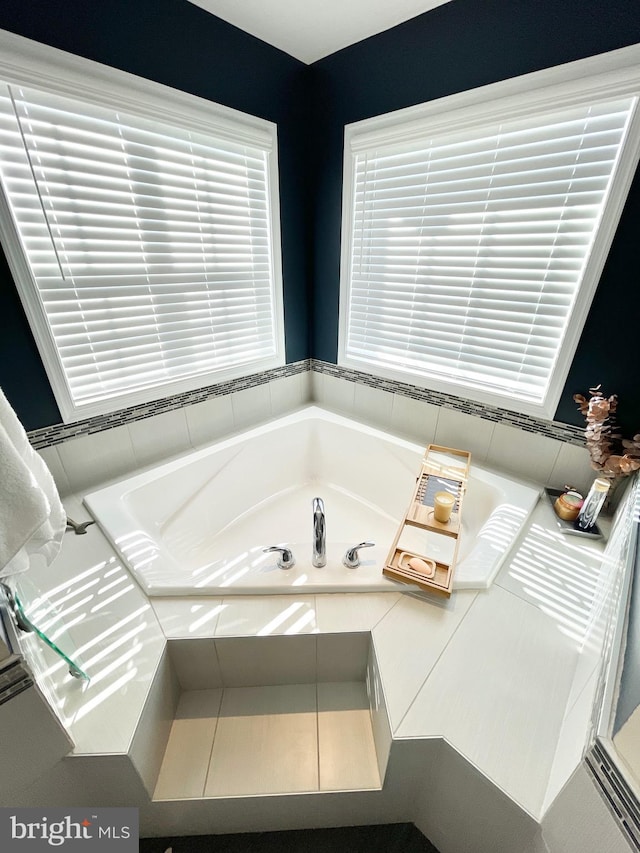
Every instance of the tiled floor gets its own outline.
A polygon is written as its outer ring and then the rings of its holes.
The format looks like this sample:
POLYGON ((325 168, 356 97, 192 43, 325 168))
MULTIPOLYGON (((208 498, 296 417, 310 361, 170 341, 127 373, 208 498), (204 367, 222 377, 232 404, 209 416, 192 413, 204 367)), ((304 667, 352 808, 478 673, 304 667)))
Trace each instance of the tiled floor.
POLYGON ((205 786, 223 691, 219 689, 185 691, 181 696, 154 794, 156 799, 172 799, 179 794, 181 798, 201 797, 205 786))
POLYGON ((154 800, 270 794, 327 790, 356 790, 380 788, 380 780, 365 683, 344 681, 304 684, 284 684, 273 686, 233 687, 183 691, 154 794, 154 800))
POLYGON ((318 789, 318 745, 317 734, 316 687, 312 684, 227 688, 224 693, 217 735, 214 739, 210 766, 204 793, 206 797, 312 791, 318 789))
POLYGON ((359 682, 327 682, 317 684, 319 776, 319 790, 367 789, 380 786, 377 760, 372 734, 372 726, 367 695, 363 684, 359 682))

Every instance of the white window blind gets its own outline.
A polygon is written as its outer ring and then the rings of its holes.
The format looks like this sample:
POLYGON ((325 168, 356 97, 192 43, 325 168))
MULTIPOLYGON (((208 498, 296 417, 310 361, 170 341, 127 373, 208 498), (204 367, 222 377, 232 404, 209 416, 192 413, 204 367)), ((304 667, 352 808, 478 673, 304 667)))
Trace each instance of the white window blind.
POLYGON ((3 187, 26 258, 50 339, 55 345, 70 400, 66 418, 122 406, 123 402, 182 390, 181 381, 204 384, 236 374, 281 363, 270 196, 270 149, 263 144, 221 138, 25 87, 3 84, 0 91, 0 165, 3 187))
POLYGON ((633 96, 511 119, 485 122, 451 132, 441 129, 433 136, 426 131, 404 143, 366 145, 353 136, 350 219, 347 262, 343 362, 396 375, 441 380, 441 387, 459 394, 461 388, 517 401, 514 407, 544 406, 572 310, 576 303, 636 101, 633 96))

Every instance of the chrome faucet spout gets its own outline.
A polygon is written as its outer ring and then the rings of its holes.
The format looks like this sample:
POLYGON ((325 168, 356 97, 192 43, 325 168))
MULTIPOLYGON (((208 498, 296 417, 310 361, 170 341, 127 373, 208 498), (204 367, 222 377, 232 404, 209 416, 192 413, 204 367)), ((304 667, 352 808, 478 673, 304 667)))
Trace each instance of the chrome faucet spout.
POLYGON ((313 510, 313 551, 312 564, 316 567, 322 567, 326 565, 326 524, 325 519, 324 504, 321 498, 315 497, 312 502, 313 510))

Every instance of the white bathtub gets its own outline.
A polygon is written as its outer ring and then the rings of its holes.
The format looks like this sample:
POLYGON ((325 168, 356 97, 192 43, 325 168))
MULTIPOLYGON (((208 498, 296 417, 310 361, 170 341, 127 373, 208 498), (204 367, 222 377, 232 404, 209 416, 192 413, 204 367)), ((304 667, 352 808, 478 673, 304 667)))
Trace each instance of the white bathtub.
MULTIPOLYGON (((86 496, 85 504, 149 596, 370 591, 408 589, 385 578, 381 572, 391 543, 410 500, 424 449, 405 440, 311 406, 86 496), (318 569, 312 565, 312 499, 317 496, 324 500, 327 536, 327 566, 318 569), (361 566, 351 570, 341 564, 345 549, 367 539, 377 544, 361 552, 361 566), (263 552, 263 548, 276 544, 291 547, 297 564, 287 571, 277 567, 277 554, 263 552)), ((463 527, 454 587, 488 587, 538 498, 539 490, 472 464, 463 513, 463 527)))

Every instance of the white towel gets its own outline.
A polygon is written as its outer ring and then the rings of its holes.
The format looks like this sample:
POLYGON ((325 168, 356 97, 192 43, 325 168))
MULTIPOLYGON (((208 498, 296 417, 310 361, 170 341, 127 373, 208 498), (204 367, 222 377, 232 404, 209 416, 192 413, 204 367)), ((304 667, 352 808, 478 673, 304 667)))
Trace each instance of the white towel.
POLYGON ((53 479, 43 460, 32 448, 22 425, 0 389, 0 578, 27 570, 34 555, 40 555, 48 566, 59 551, 66 526, 66 516, 53 479))

